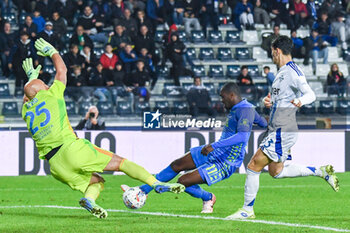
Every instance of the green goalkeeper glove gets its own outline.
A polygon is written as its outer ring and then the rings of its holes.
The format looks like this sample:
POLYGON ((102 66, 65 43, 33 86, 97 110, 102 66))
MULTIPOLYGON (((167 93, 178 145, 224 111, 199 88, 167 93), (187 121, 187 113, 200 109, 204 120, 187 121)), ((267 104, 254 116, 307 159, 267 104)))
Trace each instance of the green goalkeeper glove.
POLYGON ((42 38, 38 39, 37 39, 35 43, 35 48, 38 50, 37 54, 41 56, 48 56, 52 57, 53 54, 58 53, 58 52, 51 44, 47 42, 42 38))
POLYGON ((38 65, 36 69, 34 69, 33 64, 32 58, 27 58, 23 61, 22 66, 22 67, 26 74, 29 80, 30 81, 34 79, 37 79, 39 75, 39 73, 42 67, 41 65, 38 65))

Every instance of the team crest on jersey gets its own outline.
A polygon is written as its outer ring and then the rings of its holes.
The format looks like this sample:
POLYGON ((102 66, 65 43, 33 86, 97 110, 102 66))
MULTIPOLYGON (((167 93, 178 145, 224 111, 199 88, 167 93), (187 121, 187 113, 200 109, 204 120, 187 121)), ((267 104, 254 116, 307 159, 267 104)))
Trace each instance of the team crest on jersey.
POLYGON ((244 126, 248 126, 247 127, 249 126, 249 122, 248 119, 243 119, 240 124, 244 126))

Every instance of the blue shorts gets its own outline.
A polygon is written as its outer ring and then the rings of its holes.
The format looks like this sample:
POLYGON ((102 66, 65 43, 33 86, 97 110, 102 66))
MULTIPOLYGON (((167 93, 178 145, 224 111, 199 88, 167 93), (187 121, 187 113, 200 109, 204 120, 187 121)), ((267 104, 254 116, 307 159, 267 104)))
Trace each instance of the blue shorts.
POLYGON ((213 154, 216 151, 211 152, 208 156, 201 154, 201 151, 204 146, 198 146, 200 147, 195 147, 190 149, 190 152, 193 160, 201 177, 207 184, 209 186, 216 183, 229 177, 235 172, 236 168, 236 166, 234 166, 230 165, 228 161, 224 162, 220 161, 217 160, 213 154))

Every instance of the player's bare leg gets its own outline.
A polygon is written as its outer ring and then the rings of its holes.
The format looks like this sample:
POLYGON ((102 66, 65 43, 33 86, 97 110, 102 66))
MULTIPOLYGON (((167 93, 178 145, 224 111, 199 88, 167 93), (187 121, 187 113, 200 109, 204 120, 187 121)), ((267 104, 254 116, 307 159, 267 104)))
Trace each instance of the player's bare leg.
POLYGON ((212 193, 206 191, 201 188, 198 184, 202 184, 205 183, 198 170, 196 170, 185 174, 180 177, 179 176, 178 183, 182 184, 186 187, 185 192, 189 193, 192 196, 197 198, 201 198, 203 201, 203 205, 201 213, 212 213, 213 211, 213 207, 216 201, 216 196, 212 193))
POLYGON ((88 187, 87 188, 85 192, 85 197, 80 199, 80 200, 79 204, 84 208, 90 212, 92 214, 98 218, 107 218, 108 214, 107 211, 95 203, 95 202, 99 195, 102 190, 103 190, 105 181, 104 178, 97 173, 93 173, 88 187))
POLYGON ((149 185, 154 188, 155 188, 156 192, 160 193, 167 192, 180 193, 184 191, 185 189, 186 188, 182 185, 177 183, 173 184, 164 183, 158 180, 143 168, 135 163, 121 157, 117 155, 113 155, 112 159, 111 160, 107 165, 104 170, 107 171, 121 171, 123 172, 130 177, 134 179, 136 179, 149 185))

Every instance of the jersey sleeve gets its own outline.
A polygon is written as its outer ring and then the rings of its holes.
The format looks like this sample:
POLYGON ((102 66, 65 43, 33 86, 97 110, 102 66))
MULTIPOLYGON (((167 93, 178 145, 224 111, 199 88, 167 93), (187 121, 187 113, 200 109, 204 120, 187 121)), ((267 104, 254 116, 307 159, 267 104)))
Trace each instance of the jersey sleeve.
POLYGON ((53 84, 51 86, 48 91, 54 96, 57 98, 62 99, 64 99, 64 92, 66 87, 61 81, 57 80, 55 80, 53 84))
POLYGON ((293 74, 294 83, 296 88, 300 91, 302 95, 299 99, 302 105, 310 104, 316 100, 316 98, 315 94, 311 88, 308 84, 304 75, 296 77, 293 74))
POLYGON ((222 140, 220 140, 210 145, 212 146, 214 150, 218 148, 230 146, 235 145, 241 143, 247 142, 249 139, 250 134, 255 117, 255 112, 254 108, 250 107, 243 107, 238 113, 237 111, 238 116, 237 127, 237 133, 233 135, 232 136, 222 140))

